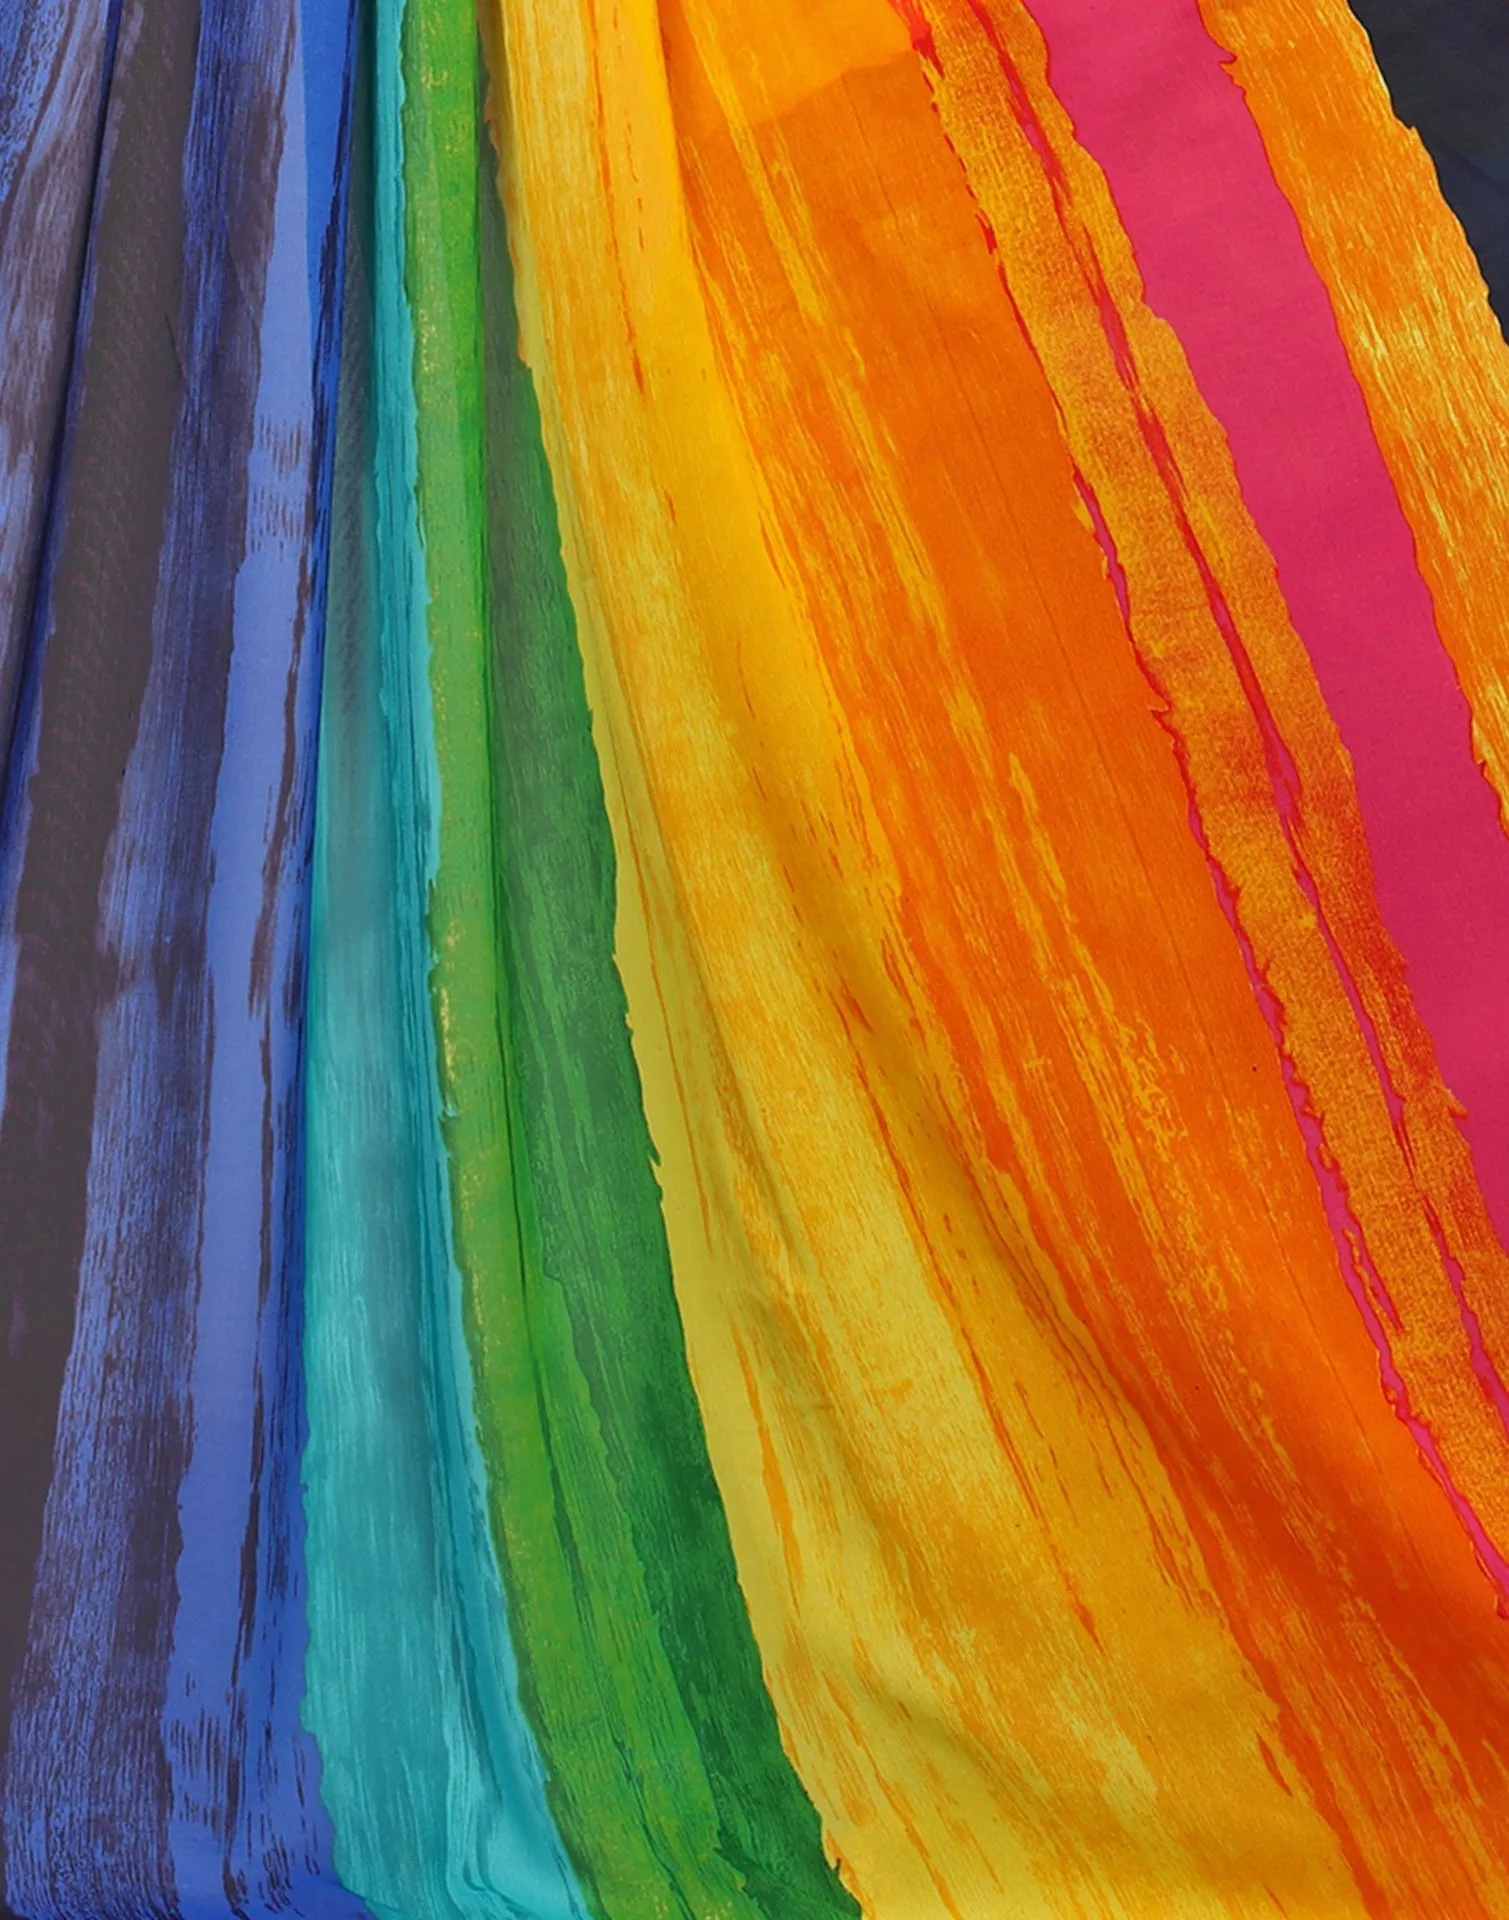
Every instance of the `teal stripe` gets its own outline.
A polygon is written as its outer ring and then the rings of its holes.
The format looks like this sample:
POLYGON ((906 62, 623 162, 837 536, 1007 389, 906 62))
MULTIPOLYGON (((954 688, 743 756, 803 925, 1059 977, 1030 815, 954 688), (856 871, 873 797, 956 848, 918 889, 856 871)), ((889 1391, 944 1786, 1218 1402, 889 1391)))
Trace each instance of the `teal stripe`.
POLYGON ((342 1880, 379 1914, 423 1920, 577 1920, 585 1911, 546 1806, 541 1765, 521 1713, 501 1583, 489 1533, 453 1251, 428 982, 427 899, 438 853, 437 772, 429 693, 424 571, 415 500, 418 463, 412 321, 406 296, 400 44, 403 0, 378 0, 359 84, 317 807, 309 1030, 309 1165, 306 1365, 310 1431, 305 1463, 310 1634, 304 1719, 321 1747, 323 1792, 342 1880))

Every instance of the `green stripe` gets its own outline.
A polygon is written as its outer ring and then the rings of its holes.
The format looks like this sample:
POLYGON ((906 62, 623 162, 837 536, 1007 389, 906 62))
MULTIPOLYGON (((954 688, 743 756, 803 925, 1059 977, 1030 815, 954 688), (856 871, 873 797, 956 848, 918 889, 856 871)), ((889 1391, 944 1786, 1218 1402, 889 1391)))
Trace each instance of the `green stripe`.
POLYGON ((545 1758, 552 1806, 587 1889, 606 1919, 807 1920, 855 1911, 824 1858, 818 1820, 783 1752, 747 1618, 688 1371, 622 989, 613 958, 615 866, 532 383, 515 356, 516 323, 502 222, 478 109, 475 27, 462 8, 412 0, 406 52, 411 296, 416 316, 422 521, 431 592, 432 681, 442 796, 441 857, 431 902, 435 1002, 457 1245, 470 1316, 482 1443, 528 1710, 545 1758))

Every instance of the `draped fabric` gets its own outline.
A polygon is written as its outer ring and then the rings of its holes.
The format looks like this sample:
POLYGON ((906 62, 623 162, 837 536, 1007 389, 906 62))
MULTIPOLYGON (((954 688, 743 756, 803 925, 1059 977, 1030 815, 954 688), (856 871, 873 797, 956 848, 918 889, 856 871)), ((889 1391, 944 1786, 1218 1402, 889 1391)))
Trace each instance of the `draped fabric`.
POLYGON ((1504 1920, 1509 1904, 1509 17, 1502 0, 406 0, 402 0, 0 0, 0 1916, 13 1920, 1085 1920, 1504 1920))

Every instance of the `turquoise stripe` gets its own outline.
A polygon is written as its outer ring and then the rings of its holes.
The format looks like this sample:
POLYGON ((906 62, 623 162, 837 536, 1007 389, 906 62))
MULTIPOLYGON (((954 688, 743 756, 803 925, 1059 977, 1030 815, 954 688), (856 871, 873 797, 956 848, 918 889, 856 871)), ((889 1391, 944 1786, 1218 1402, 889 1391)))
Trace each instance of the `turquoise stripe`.
POLYGON ((438 779, 429 696, 424 566, 415 505, 418 460, 411 317, 404 291, 405 245, 399 45, 403 0, 378 0, 359 90, 317 807, 310 1015, 307 1367, 310 1437, 305 1459, 310 1636, 305 1717, 318 1742, 340 1876, 379 1913, 422 1920, 577 1920, 586 1912, 546 1806, 542 1767, 518 1703, 518 1679, 487 1516, 453 1250, 428 985, 427 901, 438 851, 438 779))

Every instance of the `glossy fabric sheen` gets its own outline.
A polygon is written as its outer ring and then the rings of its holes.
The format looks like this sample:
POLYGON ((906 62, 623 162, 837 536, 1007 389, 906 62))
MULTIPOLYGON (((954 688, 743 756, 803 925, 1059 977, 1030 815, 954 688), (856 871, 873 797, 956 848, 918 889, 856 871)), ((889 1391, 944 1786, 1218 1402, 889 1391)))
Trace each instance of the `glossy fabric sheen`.
POLYGON ((102 1920, 1501 1920, 1509 1888, 1509 18, 1490 0, 359 0, 0 1, 0 1917, 102 1920))

